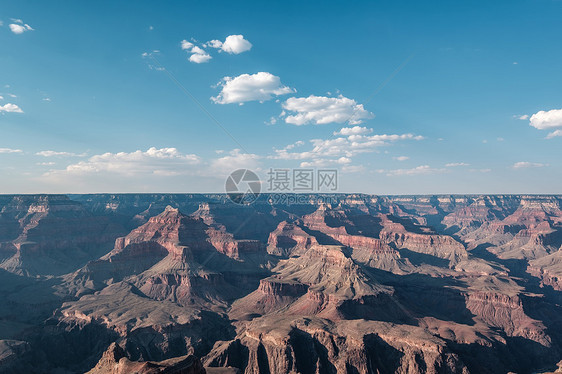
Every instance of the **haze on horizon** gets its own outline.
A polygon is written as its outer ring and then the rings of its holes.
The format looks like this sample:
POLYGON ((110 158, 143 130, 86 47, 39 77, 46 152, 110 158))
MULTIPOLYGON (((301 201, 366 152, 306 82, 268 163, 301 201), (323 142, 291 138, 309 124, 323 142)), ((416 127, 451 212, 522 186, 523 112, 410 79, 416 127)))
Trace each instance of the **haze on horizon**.
POLYGON ((562 88, 561 2, 553 0, 421 4, 414 1, 382 2, 312 2, 283 1, 261 6, 259 2, 190 2, 161 5, 150 1, 126 2, 24 2, 5 0, 0 15, 0 193, 179 192, 224 192, 225 177, 237 168, 256 170, 263 183, 270 168, 338 169, 340 183, 338 191, 380 194, 519 193, 559 194, 562 181, 562 88))

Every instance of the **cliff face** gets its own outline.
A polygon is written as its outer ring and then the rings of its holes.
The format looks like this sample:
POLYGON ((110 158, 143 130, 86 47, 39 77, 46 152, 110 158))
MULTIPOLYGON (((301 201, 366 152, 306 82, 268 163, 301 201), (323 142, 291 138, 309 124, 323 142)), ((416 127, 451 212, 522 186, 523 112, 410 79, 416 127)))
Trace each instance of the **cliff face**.
POLYGON ((447 350, 445 342, 425 333, 422 329, 414 327, 396 327, 381 322, 353 321, 342 322, 335 325, 313 318, 297 319, 290 322, 283 319, 271 318, 257 321, 250 325, 238 339, 228 342, 218 342, 206 359, 205 364, 211 366, 233 366, 241 368, 244 373, 339 373, 343 372, 376 373, 380 372, 469 373, 459 356, 447 350))
POLYGON ((237 372, 250 373, 448 373, 484 373, 533 372, 555 368, 562 351, 562 270, 562 215, 559 196, 410 196, 330 195, 330 203, 320 202, 311 194, 306 204, 279 205, 264 198, 247 207, 230 204, 224 195, 151 195, 0 196, 0 329, 0 364, 16 372, 167 373, 237 372))
POLYGON ((4 199, 3 205, 0 205, 0 268, 19 274, 42 275, 63 274, 108 251, 116 237, 124 233, 123 227, 104 216, 96 216, 86 210, 82 205, 63 196, 46 196, 15 196, 10 199, 4 199))
POLYGON ((530 261, 527 271, 534 276, 540 279, 543 286, 549 286, 558 291, 562 291, 562 246, 561 249, 556 252, 538 259, 530 261))
POLYGON ((400 249, 403 249, 448 260, 453 264, 468 258, 464 245, 448 235, 440 235, 425 224, 425 219, 405 215, 397 217, 389 214, 366 215, 364 214, 359 217, 370 217, 370 219, 359 219, 354 212, 344 210, 340 208, 333 210, 321 205, 317 211, 303 218, 303 224, 310 229, 323 234, 335 243, 356 249, 358 258, 363 258, 376 267, 386 270, 404 268, 395 261, 400 258, 400 249))
POLYGON ((268 240, 268 253, 279 256, 288 257, 295 255, 299 255, 304 253, 311 247, 318 244, 318 243, 315 237, 307 233, 300 227, 296 224, 282 221, 274 231, 270 233, 268 240))
POLYGON ((551 340, 546 333, 546 327, 539 321, 532 319, 525 313, 522 301, 518 296, 511 296, 499 293, 489 292, 477 292, 467 295, 467 308, 487 324, 502 329, 509 337, 522 337, 536 342, 547 347, 551 345, 551 340))
POLYGON ((127 358, 126 353, 123 349, 113 342, 103 354, 101 359, 93 369, 87 372, 90 374, 126 374, 131 373, 154 374, 160 373, 181 374, 205 374, 205 370, 202 365, 199 359, 193 355, 185 356, 159 362, 153 362, 149 361, 139 362, 132 361, 127 358))
POLYGON ((476 229, 462 231, 461 237, 468 245, 469 249, 475 248, 479 246, 487 246, 489 251, 502 259, 521 259, 530 260, 542 257, 557 250, 562 244, 562 238, 560 228, 562 224, 562 212, 560 208, 560 198, 551 196, 522 196, 518 197, 511 197, 510 200, 515 200, 518 204, 512 203, 506 208, 507 203, 497 204, 494 208, 494 218, 485 221, 476 229))

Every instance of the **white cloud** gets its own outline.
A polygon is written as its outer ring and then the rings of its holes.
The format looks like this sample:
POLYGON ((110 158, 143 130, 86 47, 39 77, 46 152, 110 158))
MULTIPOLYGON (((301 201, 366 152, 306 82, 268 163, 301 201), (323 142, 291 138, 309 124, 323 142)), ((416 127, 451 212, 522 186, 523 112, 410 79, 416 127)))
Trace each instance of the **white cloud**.
MULTIPOLYGON (((530 118, 530 125, 540 130, 562 128, 562 109, 555 109, 548 111, 540 111, 534 114, 530 118)), ((557 130, 548 134, 547 139, 550 139, 557 136, 560 136, 560 132, 557 130)))
POLYGON ((520 120, 525 120, 529 119, 529 115, 521 115, 519 116, 515 116, 520 120))
POLYGON ((34 30, 30 25, 26 24, 24 24, 22 20, 18 19, 13 19, 11 20, 15 23, 9 24, 9 26, 10 30, 15 34, 21 34, 27 31, 31 31, 34 30))
POLYGON ((54 162, 39 162, 41 163, 36 163, 37 165, 42 166, 51 166, 57 164, 54 162))
POLYGON ((219 49, 221 48, 223 44, 222 41, 218 40, 212 40, 205 43, 205 46, 217 49, 219 49))
POLYGON ((206 54, 205 50, 204 50, 201 48, 197 46, 193 46, 191 50, 192 53, 199 54, 206 54))
POLYGON ((212 57, 205 50, 200 47, 193 44, 193 43, 186 40, 181 40, 181 49, 186 51, 191 54, 189 58, 189 61, 197 64, 201 63, 205 63, 212 59, 212 57))
POLYGON ((245 40, 242 35, 229 35, 223 43, 219 40, 211 40, 198 46, 193 43, 198 42, 193 39, 189 41, 185 39, 181 41, 181 49, 191 54, 188 61, 195 63, 205 63, 211 60, 212 56, 203 48, 210 48, 219 49, 230 54, 239 54, 251 49, 252 45, 249 41, 245 40))
POLYGON ((0 100, 3 100, 4 98, 4 97, 0 95, 0 100))
POLYGON ((166 176, 183 174, 188 172, 190 166, 198 164, 200 160, 198 156, 191 154, 184 154, 180 152, 175 148, 164 148, 158 149, 153 147, 145 151, 138 150, 133 152, 106 153, 92 156, 88 160, 69 165, 63 170, 57 170, 47 173, 47 175, 60 174, 70 174, 77 175, 92 174, 106 172, 128 176, 147 175, 160 175, 166 176))
POLYGON ((252 101, 266 101, 271 99, 275 96, 283 95, 295 92, 295 90, 287 86, 282 85, 280 78, 267 72, 259 72, 255 74, 243 74, 234 78, 228 77, 224 77, 222 81, 218 84, 222 89, 218 96, 210 98, 217 104, 241 103, 252 101))
POLYGON ((310 95, 309 97, 295 98, 289 98, 283 105, 283 109, 289 112, 295 112, 296 114, 287 115, 284 122, 296 125, 317 124, 340 123, 348 122, 353 125, 361 123, 363 119, 375 118, 373 114, 364 109, 363 104, 357 104, 356 101, 345 97, 341 95, 336 98, 310 95))
POLYGON ((22 153, 23 151, 19 149, 4 148, 0 148, 0 154, 13 153, 22 153))
POLYGON ((235 170, 243 168, 254 170, 259 170, 259 166, 258 161, 261 158, 255 154, 244 153, 238 149, 234 149, 226 156, 213 160, 211 163, 210 171, 217 176, 221 176, 226 175, 230 173, 235 170))
POLYGON ((399 157, 394 157, 392 158, 398 161, 405 161, 409 159, 409 157, 407 156, 397 156, 399 157))
POLYGON ((516 162, 512 167, 512 168, 517 169, 534 168, 538 168, 542 167, 547 166, 546 164, 530 162, 516 162))
POLYGON ((268 125, 274 125, 276 124, 278 120, 277 118, 272 116, 268 121, 265 121, 265 124, 268 125))
POLYGON ((444 173, 447 171, 444 169, 438 169, 432 168, 428 165, 423 165, 414 168, 408 169, 397 169, 385 171, 388 176, 402 176, 421 175, 436 174, 440 173, 444 173))
POLYGON ((459 163, 448 163, 444 166, 449 167, 454 167, 469 166, 470 164, 462 162, 457 162, 459 163))
POLYGON ((300 163, 300 167, 304 168, 317 167, 332 167, 335 165, 349 165, 352 161, 350 158, 341 156, 343 157, 341 157, 337 159, 317 159, 310 161, 304 161, 300 163))
POLYGON ((360 135, 370 133, 374 130, 371 129, 366 127, 357 126, 353 126, 355 127, 345 127, 336 132, 332 133, 335 135, 341 135, 345 136, 352 135, 360 135))
POLYGON ((287 152, 292 149, 289 146, 279 150, 275 150, 276 154, 273 158, 282 159, 313 159, 321 157, 329 157, 340 156, 351 157, 357 154, 373 152, 379 147, 388 145, 393 142, 401 140, 422 140, 423 136, 416 136, 412 134, 389 134, 391 135, 384 134, 380 135, 351 135, 347 137, 341 137, 330 139, 314 139, 310 140, 313 146, 312 150, 301 152, 287 152))
POLYGON ((341 171, 344 173, 352 173, 363 172, 365 171, 365 167, 362 165, 345 165, 341 167, 341 171))
POLYGON ((562 130, 555 130, 547 135, 546 139, 550 139, 556 137, 562 136, 562 130))
POLYGON ((211 47, 216 48, 221 48, 221 50, 226 52, 230 54, 239 54, 248 51, 252 48, 252 44, 248 40, 244 39, 243 35, 229 35, 222 44, 219 40, 213 40, 209 42, 211 47))
POLYGON ((295 147, 299 147, 305 144, 305 142, 300 140, 292 144, 287 145, 284 149, 287 150, 294 149, 295 147))
POLYGON ((45 150, 43 151, 37 152, 36 155, 46 157, 65 156, 76 157, 74 156, 83 157, 86 155, 84 154, 79 154, 68 152, 62 152, 49 150, 45 150))
POLYGON ((186 40, 182 40, 181 43, 181 49, 189 51, 194 45, 194 44, 186 40))
POLYGON ((213 58, 208 54, 206 53, 194 53, 189 57, 189 61, 191 62, 198 63, 203 63, 207 62, 213 58))
POLYGON ((0 112, 6 112, 19 113, 23 113, 23 111, 18 105, 10 103, 8 103, 4 105, 5 106, 0 105, 0 112))

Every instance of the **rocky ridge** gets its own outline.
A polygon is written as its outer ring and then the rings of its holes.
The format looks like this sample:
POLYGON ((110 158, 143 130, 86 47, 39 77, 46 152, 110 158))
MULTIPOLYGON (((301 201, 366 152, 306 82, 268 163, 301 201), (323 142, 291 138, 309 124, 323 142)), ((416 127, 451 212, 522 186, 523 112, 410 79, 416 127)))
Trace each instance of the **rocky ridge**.
POLYGON ((316 203, 313 195, 306 205, 273 205, 266 197, 249 206, 230 205, 223 195, 102 195, 62 196, 0 196, 0 294, 6 302, 0 308, 0 363, 9 372, 171 372, 318 373, 435 372, 488 373, 554 371, 562 355, 561 264, 560 257, 562 225, 561 196, 500 195, 470 196, 376 196, 353 194, 332 196, 331 202, 316 203))

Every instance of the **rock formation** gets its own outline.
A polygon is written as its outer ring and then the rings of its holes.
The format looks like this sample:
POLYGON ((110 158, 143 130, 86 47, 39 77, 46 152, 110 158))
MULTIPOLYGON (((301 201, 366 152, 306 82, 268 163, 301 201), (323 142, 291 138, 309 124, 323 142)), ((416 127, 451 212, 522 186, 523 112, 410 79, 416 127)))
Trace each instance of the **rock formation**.
POLYGON ((0 337, 0 371, 18 373, 70 372, 127 373, 447 373, 555 372, 562 356, 562 197, 514 195, 451 196, 374 196, 358 194, 306 195, 303 204, 277 205, 265 195, 249 207, 232 204, 223 194, 0 196, 0 337))

